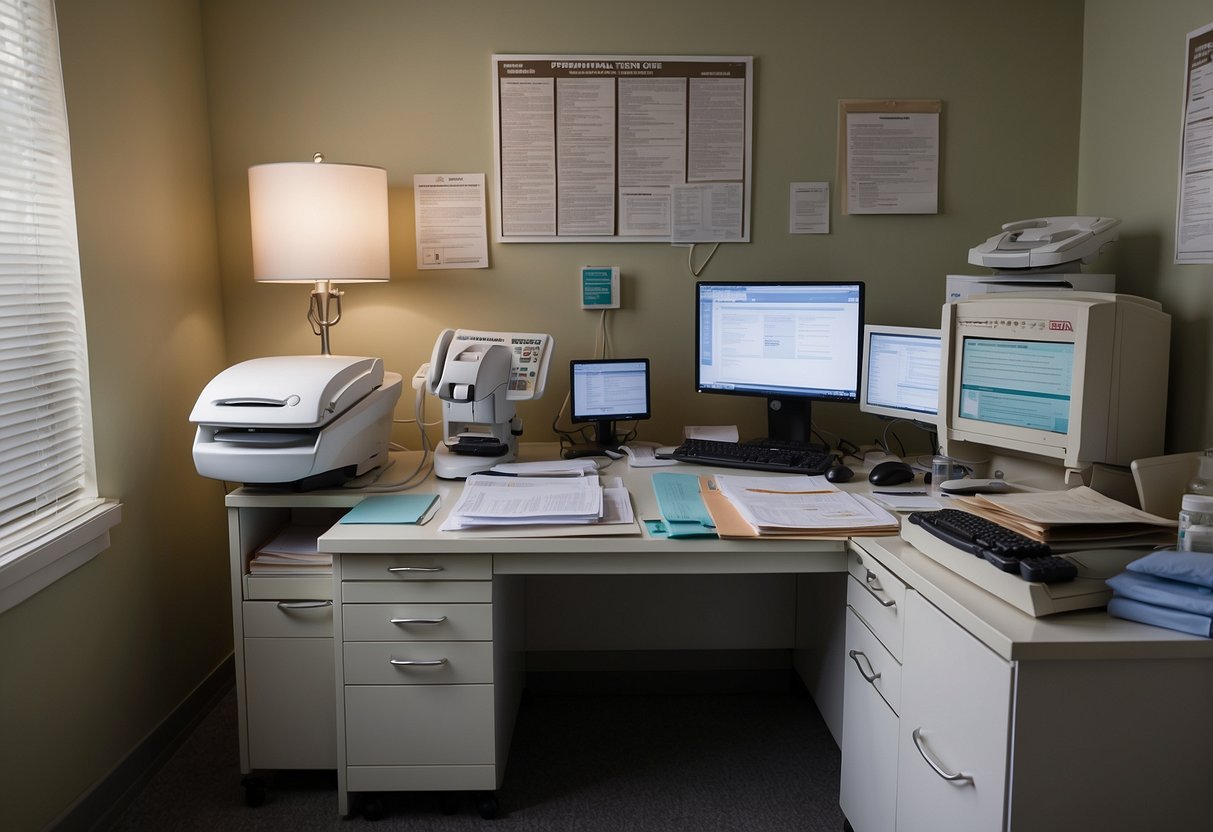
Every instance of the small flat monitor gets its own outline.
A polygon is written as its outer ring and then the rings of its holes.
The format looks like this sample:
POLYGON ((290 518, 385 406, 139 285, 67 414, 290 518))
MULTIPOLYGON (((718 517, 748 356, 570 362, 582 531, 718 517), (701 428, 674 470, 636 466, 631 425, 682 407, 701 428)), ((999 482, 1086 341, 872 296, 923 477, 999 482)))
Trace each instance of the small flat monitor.
POLYGON ((868 324, 865 328, 865 346, 859 406, 862 411, 889 418, 909 420, 933 425, 937 424, 942 337, 939 329, 916 328, 868 324))
POLYGON ((856 281, 825 282, 789 281, 783 282, 730 281, 696 283, 696 388, 699 392, 762 397, 767 400, 768 438, 777 441, 808 442, 811 426, 812 401, 857 402, 859 393, 864 311, 864 283, 856 281))
POLYGON ((615 422, 650 419, 650 392, 649 359, 645 358, 621 359, 574 360, 570 362, 570 406, 571 418, 574 423, 593 423, 595 433, 593 442, 576 446, 566 451, 565 456, 581 456, 615 448, 621 443, 615 428, 615 422))

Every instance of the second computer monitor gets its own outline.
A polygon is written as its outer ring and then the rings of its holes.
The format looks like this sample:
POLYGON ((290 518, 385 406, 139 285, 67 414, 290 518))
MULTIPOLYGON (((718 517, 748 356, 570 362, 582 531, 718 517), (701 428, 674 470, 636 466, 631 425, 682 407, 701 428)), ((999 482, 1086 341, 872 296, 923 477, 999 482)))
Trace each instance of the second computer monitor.
POLYGON ((699 392, 760 396, 767 399, 768 437, 775 440, 803 441, 809 439, 812 401, 856 402, 858 398, 861 343, 864 320, 864 284, 860 282, 758 282, 736 281, 732 282, 699 282, 696 287, 696 387, 699 392))
POLYGON ((937 425, 941 358, 941 334, 939 329, 866 325, 863 371, 861 383, 860 410, 877 415, 937 425))
POLYGON ((595 424, 595 437, 593 445, 584 449, 587 453, 594 446, 601 448, 614 448, 620 443, 615 431, 615 422, 637 420, 650 418, 649 360, 645 358, 625 359, 574 360, 570 362, 570 408, 572 422, 590 422, 595 424))

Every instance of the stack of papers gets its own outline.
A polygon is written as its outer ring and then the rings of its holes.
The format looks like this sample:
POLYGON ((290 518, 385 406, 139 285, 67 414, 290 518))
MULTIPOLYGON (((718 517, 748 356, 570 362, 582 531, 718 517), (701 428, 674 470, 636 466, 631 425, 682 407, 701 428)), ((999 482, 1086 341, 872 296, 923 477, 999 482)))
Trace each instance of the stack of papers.
POLYGON ((474 475, 467 478, 461 496, 440 528, 444 531, 549 526, 582 528, 585 534, 598 534, 600 525, 635 524, 629 494, 619 478, 614 478, 604 486, 597 477, 539 477, 474 475))
POLYGON ((823 477, 799 475, 767 477, 719 475, 703 478, 701 489, 720 538, 783 537, 810 538, 835 538, 859 535, 890 535, 899 533, 899 523, 896 517, 867 498, 841 491, 823 477))
POLYGON ((287 526, 256 551, 249 564, 249 573, 281 575, 296 574, 331 574, 332 568, 331 554, 317 552, 317 539, 328 528, 323 526, 287 526))
POLYGON ((1064 491, 1015 493, 995 495, 977 495, 953 498, 950 504, 984 517, 1058 550, 1085 549, 1096 545, 1108 547, 1127 546, 1174 545, 1177 522, 1136 509, 1105 496, 1085 485, 1064 491))

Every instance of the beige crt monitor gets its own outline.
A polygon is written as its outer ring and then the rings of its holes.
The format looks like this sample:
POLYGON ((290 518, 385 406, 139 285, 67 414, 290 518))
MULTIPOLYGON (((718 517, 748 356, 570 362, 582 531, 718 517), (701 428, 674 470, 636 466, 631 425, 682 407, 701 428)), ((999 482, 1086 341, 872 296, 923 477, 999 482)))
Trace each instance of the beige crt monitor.
POLYGON ((1077 292, 1060 294, 1016 294, 978 295, 944 306, 942 319, 943 353, 940 396, 941 448, 948 455, 962 460, 1008 452, 1013 456, 1046 462, 1064 469, 1066 481, 1087 477, 1093 464, 1128 466, 1133 459, 1161 454, 1165 425, 1170 319, 1154 301, 1129 295, 1077 292))

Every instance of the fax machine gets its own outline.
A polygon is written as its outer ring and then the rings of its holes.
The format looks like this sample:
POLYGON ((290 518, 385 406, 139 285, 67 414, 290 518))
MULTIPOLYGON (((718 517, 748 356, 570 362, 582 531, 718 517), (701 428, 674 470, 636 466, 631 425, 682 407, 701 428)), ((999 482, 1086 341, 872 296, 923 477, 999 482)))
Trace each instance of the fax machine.
POLYGON ((401 375, 384 371, 380 358, 321 355, 268 357, 248 360, 223 371, 204 388, 189 418, 198 426, 192 454, 199 475, 232 482, 289 485, 298 491, 334 485, 386 464, 394 408, 401 391, 401 375))

